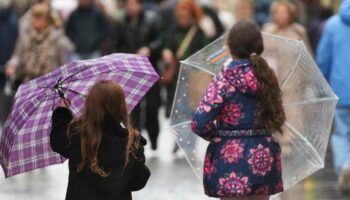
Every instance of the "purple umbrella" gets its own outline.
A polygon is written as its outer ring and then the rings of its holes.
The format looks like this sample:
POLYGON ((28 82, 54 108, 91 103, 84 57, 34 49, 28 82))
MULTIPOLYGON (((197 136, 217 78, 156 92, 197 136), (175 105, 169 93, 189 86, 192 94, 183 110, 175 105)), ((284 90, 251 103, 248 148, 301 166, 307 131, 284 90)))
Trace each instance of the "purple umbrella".
POLYGON ((80 116, 84 103, 85 97, 88 93, 90 88, 97 82, 103 80, 112 80, 120 84, 124 89, 129 111, 131 111, 158 79, 159 77, 150 63, 147 57, 131 54, 113 54, 111 55, 91 60, 79 61, 75 61, 62 66, 48 74, 20 86, 15 97, 15 102, 8 120, 6 121, 0 143, 0 163, 4 171, 6 177, 11 176, 47 166, 64 162, 64 158, 53 152, 50 146, 49 135, 51 128, 51 118, 52 112, 62 96, 71 100, 71 104, 70 108, 75 116, 80 116))

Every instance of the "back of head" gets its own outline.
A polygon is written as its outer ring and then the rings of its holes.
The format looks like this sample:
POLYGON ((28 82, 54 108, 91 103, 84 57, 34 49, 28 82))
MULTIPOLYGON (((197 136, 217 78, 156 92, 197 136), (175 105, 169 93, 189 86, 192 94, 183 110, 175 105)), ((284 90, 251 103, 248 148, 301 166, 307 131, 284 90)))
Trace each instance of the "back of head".
POLYGON ((263 38, 259 27, 255 23, 248 21, 238 21, 232 28, 228 37, 227 44, 234 59, 249 59, 252 64, 254 73, 260 85, 257 95, 257 111, 255 123, 255 127, 264 127, 274 131, 282 132, 281 128, 285 120, 285 115, 282 104, 282 93, 276 76, 273 70, 269 66, 265 59, 260 56, 264 50, 263 38))
POLYGON ((255 54, 261 55, 264 49, 263 42, 262 33, 261 35, 260 29, 257 25, 251 22, 247 21, 239 21, 234 25, 230 31, 227 43, 230 49, 232 54, 241 59, 249 59, 252 53, 257 53, 255 54))
POLYGON ((78 123, 81 145, 82 162, 78 166, 77 172, 80 172, 87 164, 93 172, 102 176, 108 176, 108 173, 103 170, 98 164, 98 158, 97 158, 99 147, 101 143, 103 127, 106 115, 112 116, 114 122, 119 124, 122 123, 128 130, 129 134, 125 154, 125 168, 129 159, 129 154, 133 152, 138 147, 138 140, 137 133, 134 132, 129 121, 128 111, 124 93, 122 87, 112 81, 100 81, 92 87, 86 99, 82 116, 74 123, 78 123))
POLYGON ((104 116, 107 114, 111 115, 117 122, 124 122, 125 118, 126 118, 125 114, 127 114, 127 107, 125 101, 125 97, 124 92, 121 86, 111 81, 102 81, 95 84, 91 89, 86 99, 85 104, 84 112, 82 118, 86 120, 91 117, 98 119, 98 122, 101 123, 104 116))

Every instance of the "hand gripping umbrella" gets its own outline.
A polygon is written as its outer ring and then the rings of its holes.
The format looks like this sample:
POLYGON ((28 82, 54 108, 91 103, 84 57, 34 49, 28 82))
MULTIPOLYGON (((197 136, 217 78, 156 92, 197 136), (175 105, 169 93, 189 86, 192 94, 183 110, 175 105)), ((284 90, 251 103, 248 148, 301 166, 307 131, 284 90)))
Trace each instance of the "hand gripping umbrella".
MULTIPOLYGON (((283 128, 283 136, 279 136, 278 140, 282 148, 282 159, 283 181, 285 190, 302 180, 316 171, 324 167, 325 156, 336 105, 338 99, 322 75, 310 54, 304 44, 300 41, 293 40, 264 33, 263 36, 265 48, 263 56, 276 73, 283 92, 283 99, 287 120, 283 128)), ((186 60, 182 62, 171 118, 170 129, 176 136, 177 141, 180 147, 184 150, 186 157, 198 178, 201 180, 205 150, 206 150, 207 142, 203 140, 197 141, 193 138, 197 137, 192 133, 190 123, 193 113, 213 76, 220 72, 224 67, 232 59, 225 45, 227 35, 223 36, 186 60)))
POLYGON ((112 80, 121 85, 124 89, 129 111, 133 109, 147 92, 159 78, 148 59, 144 56, 129 54, 112 54, 112 55, 90 60, 71 62, 59 68, 44 76, 38 78, 25 84, 21 85, 15 96, 15 102, 8 120, 6 121, 0 143, 0 163, 4 171, 6 177, 29 171, 51 165, 64 162, 65 159, 51 150, 49 137, 51 126, 51 117, 53 109, 57 106, 60 99, 59 97, 64 97, 71 100, 71 104, 70 108, 75 116, 80 116, 84 103, 85 97, 88 93, 90 88, 97 82, 103 80, 112 80))

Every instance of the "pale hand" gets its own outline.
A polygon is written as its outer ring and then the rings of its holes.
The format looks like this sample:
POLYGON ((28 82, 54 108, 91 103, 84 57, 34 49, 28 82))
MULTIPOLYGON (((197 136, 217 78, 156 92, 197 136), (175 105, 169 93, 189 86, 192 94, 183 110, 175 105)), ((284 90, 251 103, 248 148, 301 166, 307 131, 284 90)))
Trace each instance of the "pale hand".
POLYGON ((174 56, 171 50, 169 49, 164 49, 162 52, 162 57, 163 61, 165 64, 169 64, 173 63, 175 59, 174 60, 174 56))
POLYGON ((150 49, 147 47, 144 47, 140 48, 137 52, 137 54, 143 55, 149 57, 151 53, 150 49))
POLYGON ((7 66, 5 72, 6 76, 9 77, 9 78, 14 76, 16 71, 15 67, 11 66, 7 66))
POLYGON ((69 99, 65 99, 61 98, 60 101, 59 106, 62 107, 69 108, 71 104, 71 100, 69 99))

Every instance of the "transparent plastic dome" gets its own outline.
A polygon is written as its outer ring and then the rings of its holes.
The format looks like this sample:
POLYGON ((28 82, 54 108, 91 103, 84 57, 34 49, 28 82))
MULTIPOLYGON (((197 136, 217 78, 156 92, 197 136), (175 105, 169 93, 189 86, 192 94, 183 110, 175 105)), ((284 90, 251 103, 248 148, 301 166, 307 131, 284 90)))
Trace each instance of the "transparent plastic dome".
MULTIPOLYGON (((283 183, 286 190, 315 172, 324 167, 325 157, 336 105, 338 99, 324 78, 310 53, 302 42, 281 37, 265 33, 263 34, 265 49, 263 56, 276 73, 281 87, 283 91, 283 99, 287 120, 283 128, 283 136, 275 133, 282 148, 282 159, 283 183)), ((199 180, 202 181, 202 171, 205 153, 208 142, 201 139, 192 133, 190 124, 193 113, 213 76, 221 71, 232 59, 225 45, 226 39, 225 35, 192 56, 186 60, 182 61, 173 108, 171 116, 170 129, 176 136, 176 140, 185 153, 186 157, 199 180)))

